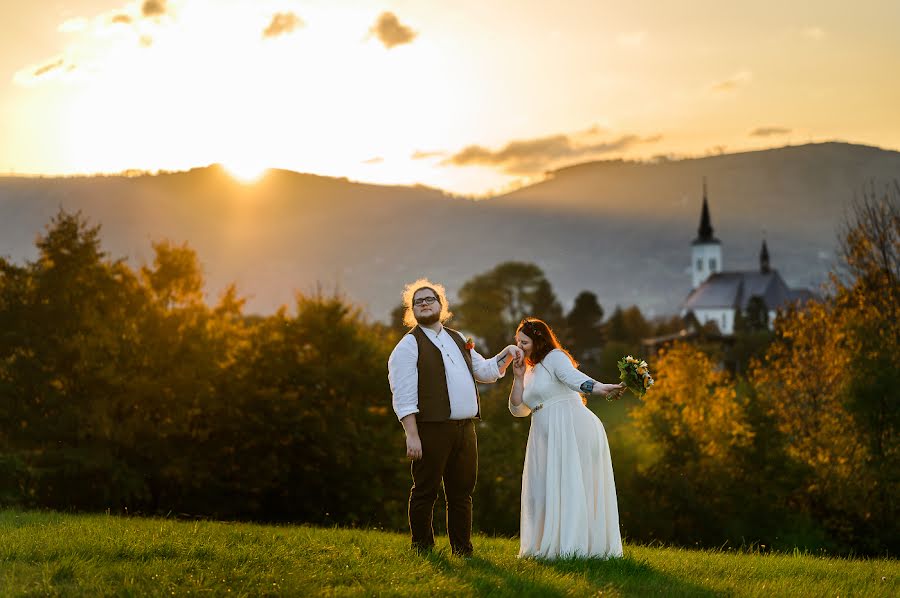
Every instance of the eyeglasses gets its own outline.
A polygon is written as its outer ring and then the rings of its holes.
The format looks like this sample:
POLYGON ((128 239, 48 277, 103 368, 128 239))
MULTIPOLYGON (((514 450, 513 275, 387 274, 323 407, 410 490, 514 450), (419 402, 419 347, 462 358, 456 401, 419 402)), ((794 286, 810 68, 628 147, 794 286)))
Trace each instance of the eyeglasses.
POLYGON ((436 301, 437 301, 437 298, 433 296, 429 296, 421 298, 413 300, 413 306, 419 306, 424 304, 426 305, 430 305, 436 301))

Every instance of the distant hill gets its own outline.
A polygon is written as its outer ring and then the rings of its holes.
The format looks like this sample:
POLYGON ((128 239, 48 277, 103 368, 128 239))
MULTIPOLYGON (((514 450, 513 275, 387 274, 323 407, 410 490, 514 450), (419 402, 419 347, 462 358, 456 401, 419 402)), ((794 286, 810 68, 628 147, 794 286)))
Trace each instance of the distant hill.
POLYGON ((90 221, 101 224, 105 248, 115 257, 128 257, 135 265, 152 259, 151 240, 187 241, 198 253, 204 265, 211 301, 232 280, 250 298, 247 311, 265 313, 292 302, 293 291, 339 287, 348 297, 366 307, 373 318, 386 319, 404 283, 423 274, 445 283, 452 295, 467 279, 508 259, 535 262, 544 269, 561 300, 568 305, 584 289, 596 292, 605 308, 635 303, 651 314, 674 313, 690 288, 689 257, 699 220, 703 176, 707 177, 713 228, 722 243, 725 269, 756 269, 761 240, 765 234, 774 268, 794 287, 818 286, 833 262, 838 231, 847 204, 870 182, 882 185, 900 176, 900 152, 843 143, 823 143, 692 159, 646 163, 614 161, 592 162, 555 170, 543 182, 479 202, 457 198, 423 187, 389 187, 276 170, 254 185, 239 184, 217 166, 161 175, 57 178, 0 177, 0 254, 18 261, 35 257, 34 239, 60 207, 81 211, 90 221))

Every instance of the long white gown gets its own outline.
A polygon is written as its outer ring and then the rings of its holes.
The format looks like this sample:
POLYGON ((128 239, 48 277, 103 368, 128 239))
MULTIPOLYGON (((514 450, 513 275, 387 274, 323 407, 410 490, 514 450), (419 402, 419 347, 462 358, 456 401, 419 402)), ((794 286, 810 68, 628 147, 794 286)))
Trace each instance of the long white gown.
POLYGON ((523 405, 509 405, 510 412, 517 417, 532 416, 523 472, 519 557, 537 557, 551 559, 563 557, 617 557, 623 554, 613 471, 607 438, 602 423, 583 403, 579 391, 581 384, 590 378, 575 368, 565 353, 554 349, 536 366, 525 371, 523 405))

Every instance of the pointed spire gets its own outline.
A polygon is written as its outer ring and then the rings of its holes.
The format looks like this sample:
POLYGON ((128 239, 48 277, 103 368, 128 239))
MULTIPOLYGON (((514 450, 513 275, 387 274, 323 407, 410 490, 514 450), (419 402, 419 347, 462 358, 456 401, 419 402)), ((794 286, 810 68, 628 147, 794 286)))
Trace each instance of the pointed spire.
POLYGON ((760 254, 760 269, 761 273, 766 274, 771 271, 770 266, 769 252, 768 251, 765 238, 762 243, 762 246, 760 254))
POLYGON ((713 230, 711 225, 711 221, 708 204, 706 177, 703 177, 703 200, 700 224, 698 231, 698 237, 692 244, 719 243, 719 241, 713 237, 713 230))

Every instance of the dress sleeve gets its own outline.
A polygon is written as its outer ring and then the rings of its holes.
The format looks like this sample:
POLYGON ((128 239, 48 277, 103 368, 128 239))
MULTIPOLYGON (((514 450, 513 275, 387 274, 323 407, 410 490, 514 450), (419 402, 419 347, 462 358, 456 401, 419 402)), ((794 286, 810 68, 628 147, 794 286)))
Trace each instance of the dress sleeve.
POLYGON ((574 367, 568 356, 563 352, 559 350, 553 350, 544 358, 543 362, 558 380, 563 384, 572 390, 579 393, 584 392, 581 388, 582 384, 587 381, 592 381, 593 379, 574 367))
POLYGON ((513 416, 518 417, 526 417, 531 414, 531 410, 523 401, 520 405, 516 406, 511 403, 511 401, 508 401, 509 410, 513 416))

